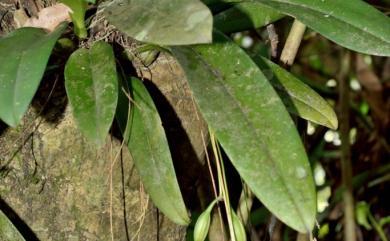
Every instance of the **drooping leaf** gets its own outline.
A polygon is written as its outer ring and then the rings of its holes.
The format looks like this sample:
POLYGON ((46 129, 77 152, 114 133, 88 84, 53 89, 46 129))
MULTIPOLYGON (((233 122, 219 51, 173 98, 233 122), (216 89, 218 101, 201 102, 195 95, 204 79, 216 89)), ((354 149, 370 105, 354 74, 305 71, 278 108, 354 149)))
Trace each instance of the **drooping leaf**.
POLYGON ((299 136, 291 119, 283 104, 268 81, 250 57, 238 46, 219 33, 213 36, 216 41, 213 45, 198 45, 194 47, 176 47, 171 50, 185 71, 189 84, 203 116, 211 128, 240 175, 263 204, 280 219, 293 228, 301 232, 309 232, 314 224, 316 209, 316 204, 313 180, 307 157, 299 136))
POLYGON ((27 109, 38 87, 44 72, 53 47, 65 29, 67 24, 63 23, 53 32, 48 34, 42 29, 28 27, 15 30, 5 37, 0 39, 0 73, 0 118, 6 123, 11 126, 16 126, 27 109))
POLYGON ((88 5, 87 1, 85 0, 60 0, 60 2, 61 2, 68 6, 72 11, 70 14, 74 27, 75 34, 80 38, 86 38, 88 34, 87 33, 87 28, 86 30, 84 19, 85 21, 85 15, 88 5))
POLYGON ((118 84, 115 60, 114 54, 111 46, 104 42, 96 42, 89 50, 84 48, 76 51, 70 56, 66 64, 64 73, 65 77, 65 84, 66 90, 73 112, 75 118, 81 132, 89 139, 98 145, 102 145, 104 142, 114 117, 117 103, 118 89, 118 84))
POLYGON ((258 28, 266 25, 282 18, 284 15, 277 11, 273 9, 262 4, 251 2, 245 2, 236 4, 232 7, 214 16, 214 27, 221 31, 225 33, 229 33, 242 31, 252 29, 258 28))
POLYGON ((253 59, 271 83, 279 95, 289 112, 305 119, 321 125, 323 125, 332 129, 337 129, 338 125, 338 119, 333 109, 326 100, 325 100, 307 85, 295 77, 290 73, 276 64, 265 58, 259 57, 254 57, 253 59))
POLYGON ((200 43, 209 43, 212 39, 212 16, 210 11, 200 0, 135 0, 131 1, 123 0, 114 0, 104 8, 104 15, 108 18, 109 22, 123 32, 139 41, 157 44, 158 45, 180 45, 200 43))
POLYGON ((3 241, 25 241, 25 239, 23 237, 4 213, 0 210, 0 240, 3 241))
MULTIPOLYGON (((161 120, 153 101, 147 90, 141 81, 135 78, 131 78, 129 85, 131 90, 132 106, 128 120, 124 119, 126 116, 126 112, 116 116, 120 126, 127 126, 123 135, 141 179, 154 204, 169 218, 174 222, 181 225, 186 225, 190 222, 187 212, 178 184, 165 132, 162 126, 161 120)), ((127 107, 121 107, 125 112, 127 111, 127 107)))
POLYGON ((338 0, 251 0, 267 5, 283 13, 293 16, 314 30, 320 33, 331 40, 344 47, 363 53, 382 56, 390 56, 390 18, 363 1, 357 0, 342 1, 338 0))

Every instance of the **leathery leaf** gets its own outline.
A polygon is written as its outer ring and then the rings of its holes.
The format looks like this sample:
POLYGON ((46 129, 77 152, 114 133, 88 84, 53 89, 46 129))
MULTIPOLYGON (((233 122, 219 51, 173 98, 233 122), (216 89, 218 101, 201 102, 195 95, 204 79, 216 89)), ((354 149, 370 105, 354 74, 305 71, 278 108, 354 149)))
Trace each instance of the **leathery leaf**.
POLYGON ((279 95, 289 112, 299 116, 302 118, 327 127, 333 129, 337 129, 338 125, 338 119, 333 109, 326 100, 325 100, 311 88, 287 71, 271 61, 265 58, 257 56, 253 58, 253 59, 271 83, 279 95))
POLYGON ((159 45, 178 45, 200 43, 209 43, 212 39, 212 16, 210 11, 200 0, 134 0, 130 1, 126 0, 114 0, 104 7, 104 14, 110 23, 126 34, 140 41, 144 42, 153 43, 159 45))
POLYGON ((105 143, 106 137, 114 117, 118 98, 118 82, 115 59, 112 47, 108 43, 102 42, 95 42, 90 49, 83 48, 76 51, 70 56, 66 64, 64 73, 65 77, 65 84, 66 90, 72 110, 80 131, 90 140, 100 146, 105 143))
POLYGON ((178 47, 172 48, 172 52, 178 60, 185 72, 196 102, 200 109, 203 116, 214 133, 240 175, 263 204, 281 220, 291 227, 301 232, 308 232, 313 228, 316 211, 316 205, 315 190, 309 162, 299 136, 291 119, 282 102, 269 82, 251 59, 242 49, 220 33, 216 33, 213 38, 217 41, 211 45, 199 45, 191 47, 178 47))
POLYGON ((334 0, 250 0, 258 2, 271 7, 281 12, 296 18, 314 30, 320 33, 331 40, 344 47, 360 52, 373 55, 386 56, 390 56, 390 18, 378 10, 361 0, 346 1, 334 0))
MULTIPOLYGON (((154 204, 170 219, 174 222, 181 225, 187 225, 190 221, 178 184, 169 148, 164 129, 163 129, 160 117, 151 97, 141 80, 132 77, 128 83, 131 93, 130 93, 132 100, 127 103, 132 103, 127 124, 124 118, 125 114, 119 115, 117 114, 119 125, 126 128, 123 134, 125 140, 141 179, 154 204)), ((126 112, 129 108, 122 108, 126 112)))
POLYGON ((43 29, 27 27, 18 29, 12 32, 0 40, 0 54, 0 118, 7 124, 11 126, 16 126, 27 109, 35 93, 44 74, 45 69, 52 50, 57 40, 61 35, 67 26, 67 23, 63 23, 58 26, 56 30, 51 33, 47 33, 43 29))
POLYGON ((214 16, 214 27, 221 31, 225 33, 230 33, 259 28, 278 20, 285 16, 276 10, 262 4, 254 2, 244 2, 242 3, 238 3, 226 10, 221 12, 214 16))
POLYGON ((59 0, 66 5, 70 8, 72 12, 68 14, 71 16, 71 17, 74 27, 75 34, 80 38, 86 38, 88 34, 87 31, 84 21, 85 17, 86 9, 87 11, 88 4, 86 0, 59 0))

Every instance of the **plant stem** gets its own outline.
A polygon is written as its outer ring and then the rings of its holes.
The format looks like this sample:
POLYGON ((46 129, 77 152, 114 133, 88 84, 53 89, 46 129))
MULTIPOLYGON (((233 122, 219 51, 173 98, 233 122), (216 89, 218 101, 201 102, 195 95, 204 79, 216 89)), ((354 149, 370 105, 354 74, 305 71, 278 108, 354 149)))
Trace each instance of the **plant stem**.
POLYGON ((341 163, 342 181, 342 185, 344 189, 343 195, 344 205, 344 241, 356 241, 355 223, 354 214, 354 203, 352 181, 352 174, 351 153, 349 139, 349 133, 350 129, 349 120, 349 81, 348 74, 350 67, 350 56, 349 52, 342 55, 342 60, 341 67, 339 75, 339 94, 340 108, 339 117, 340 121, 341 149, 341 163))
POLYGON ((382 228, 375 219, 371 213, 370 211, 368 214, 368 218, 373 226, 374 228, 377 232, 379 236, 382 241, 388 241, 388 239, 386 237, 384 230, 382 228))
POLYGON ((236 241, 236 238, 233 226, 230 202, 229 197, 224 169, 223 162, 220 150, 217 142, 213 132, 210 129, 210 138, 212 146, 213 152, 214 153, 217 167, 218 179, 219 184, 220 194, 223 197, 225 209, 227 217, 228 224, 231 241, 236 241))
POLYGON ((289 34, 281 54, 280 58, 281 62, 289 66, 293 64, 304 33, 306 29, 305 25, 299 21, 295 19, 292 26, 289 34))

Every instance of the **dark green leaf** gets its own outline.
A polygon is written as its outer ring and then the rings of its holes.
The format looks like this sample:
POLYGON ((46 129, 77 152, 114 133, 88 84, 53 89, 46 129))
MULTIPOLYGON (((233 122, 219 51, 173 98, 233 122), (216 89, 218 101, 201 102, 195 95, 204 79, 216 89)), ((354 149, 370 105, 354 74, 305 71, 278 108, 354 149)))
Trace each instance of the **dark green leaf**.
POLYGON ((71 18, 74 25, 74 30, 76 35, 80 38, 86 38, 87 36, 87 29, 86 29, 84 20, 85 18, 85 13, 87 9, 88 5, 86 0, 61 0, 59 1, 67 5, 72 11, 72 13, 70 13, 71 18))
POLYGON ((200 45, 193 47, 178 47, 172 48, 173 53, 179 61, 185 72, 196 101, 204 117, 209 125, 215 132, 217 138, 241 176, 255 194, 277 217, 296 230, 303 232, 308 232, 313 228, 316 211, 315 191, 311 171, 306 154, 293 122, 280 99, 268 81, 250 57, 239 47, 220 34, 214 36, 216 43, 212 45, 200 45))
POLYGON ((117 103, 118 88, 118 84, 115 60, 114 54, 111 46, 104 42, 96 42, 89 50, 85 49, 79 49, 70 56, 65 68, 65 84, 67 93, 73 112, 74 116, 81 131, 87 138, 99 145, 103 145, 114 116, 117 103))
POLYGON ((332 129, 337 129, 338 125, 337 117, 332 107, 324 99, 308 86, 284 69, 265 58, 259 57, 252 58, 253 59, 271 83, 278 93, 283 102, 290 113, 297 115, 305 119, 321 125, 323 125, 332 129))
POLYGON ((11 126, 16 126, 27 109, 38 87, 44 72, 53 47, 58 39, 66 28, 67 24, 63 23, 53 32, 48 34, 42 29, 27 27, 29 28, 21 28, 16 30, 0 40, 0 118, 6 123, 11 126))
POLYGON ((277 11, 262 4, 256 3, 239 3, 228 9, 214 16, 214 27, 223 32, 228 33, 237 32, 251 29, 255 29, 266 25, 282 18, 284 15, 277 11))
POLYGON ((4 213, 0 210, 0 240, 3 241, 24 241, 25 239, 23 237, 4 213))
POLYGON ((200 0, 135 0, 131 1, 123 0, 114 0, 105 7, 104 14, 110 23, 126 34, 140 41, 152 43, 159 45, 178 45, 200 43, 208 43, 212 41, 212 16, 210 11, 200 0))
POLYGON ((390 18, 363 1, 357 0, 348 0, 344 1, 340 0, 250 0, 259 2, 269 6, 283 13, 293 16, 305 24, 326 37, 344 47, 363 53, 382 56, 390 56, 390 18))
POLYGON ((183 199, 180 191, 170 153, 167 139, 159 115, 151 97, 141 81, 133 77, 130 82, 131 95, 133 103, 128 121, 125 118, 128 108, 122 107, 125 113, 117 115, 119 124, 121 127, 127 126, 123 136, 126 141, 136 167, 143 183, 154 204, 169 218, 176 223, 181 225, 185 225, 189 224, 189 219, 183 199))

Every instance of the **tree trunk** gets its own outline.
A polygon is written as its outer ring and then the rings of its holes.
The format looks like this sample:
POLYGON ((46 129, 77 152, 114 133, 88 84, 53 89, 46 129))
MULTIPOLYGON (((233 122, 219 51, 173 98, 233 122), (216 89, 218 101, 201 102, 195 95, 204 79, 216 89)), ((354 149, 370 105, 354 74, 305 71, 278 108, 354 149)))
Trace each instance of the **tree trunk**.
MULTIPOLYGON (((87 142, 78 130, 67 102, 62 73, 44 77, 31 106, 20 124, 15 128, 9 128, 0 121, 0 208, 15 225, 27 240, 53 240, 57 241, 68 240, 141 240, 145 241, 166 240, 184 240, 186 228, 173 223, 157 210, 145 192, 127 149, 115 135, 107 137, 106 143, 101 149, 87 142)), ((204 164, 203 159, 204 152, 201 134, 207 134, 207 126, 198 113, 193 101, 182 71, 171 57, 163 54, 148 68, 135 64, 136 71, 140 76, 150 80, 145 82, 153 97, 161 115, 168 139, 180 185, 188 207, 197 206, 197 189, 195 183, 199 182, 200 174, 204 164)), ((0 2, 0 37, 14 28, 13 14, 18 6, 11 0, 0 2)), ((19 1, 29 8, 29 14, 34 15, 35 10, 31 9, 30 0, 19 1)), ((36 1, 38 9, 48 5, 47 1, 36 1)), ((0 240, 7 240, 0 233, 0 240)), ((111 133, 116 133, 115 125, 111 133)))

